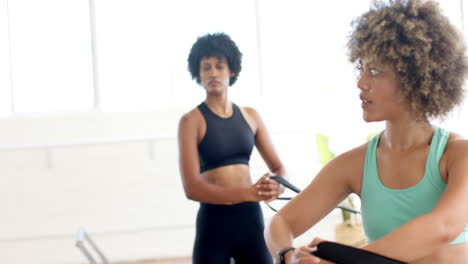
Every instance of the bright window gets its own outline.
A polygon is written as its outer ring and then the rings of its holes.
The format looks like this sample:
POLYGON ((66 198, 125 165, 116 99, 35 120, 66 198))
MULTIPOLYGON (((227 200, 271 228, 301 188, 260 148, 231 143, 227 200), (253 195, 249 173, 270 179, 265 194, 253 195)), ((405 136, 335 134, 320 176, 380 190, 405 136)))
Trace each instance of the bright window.
MULTIPOLYGON (((191 46, 199 35, 221 31, 228 33, 239 45, 244 55, 243 68, 238 82, 230 91, 231 98, 240 104, 254 105, 277 105, 302 112, 310 116, 346 105, 345 116, 323 116, 328 120, 343 120, 353 125, 360 117, 360 108, 355 102, 358 94, 352 67, 347 60, 345 46, 351 20, 369 8, 370 0, 339 1, 339 8, 334 1, 286 0, 165 0, 161 1, 147 0, 0 0, 0 56, 5 59, 0 60, 0 115, 21 112, 92 111, 95 100, 99 109, 106 111, 131 111, 152 110, 172 106, 193 106, 204 98, 204 92, 189 76, 186 60, 191 46), (95 43, 96 53, 93 70, 92 43, 95 43)), ((464 1, 440 1, 442 7, 455 25, 463 30, 461 10, 465 12, 468 8, 464 1)), ((468 111, 465 106, 458 114, 458 118, 468 111)), ((324 123, 319 115, 315 123, 324 123)))
POLYGON ((155 109, 171 105, 186 104, 196 105, 205 94, 191 78, 187 69, 187 58, 192 45, 200 35, 222 31, 230 35, 244 54, 244 68, 235 89, 250 93, 253 87, 258 87, 256 34, 254 1, 204 0, 192 1, 180 0, 164 1, 142 0, 138 1, 128 0, 111 0, 106 1, 96 1, 96 21, 99 85, 103 110, 110 111, 155 109))
POLYGON ((92 108, 93 94, 90 34, 88 1, 76 0, 15 0, 9 2, 9 18, 11 53, 11 64, 14 112, 44 112, 88 110, 92 108))

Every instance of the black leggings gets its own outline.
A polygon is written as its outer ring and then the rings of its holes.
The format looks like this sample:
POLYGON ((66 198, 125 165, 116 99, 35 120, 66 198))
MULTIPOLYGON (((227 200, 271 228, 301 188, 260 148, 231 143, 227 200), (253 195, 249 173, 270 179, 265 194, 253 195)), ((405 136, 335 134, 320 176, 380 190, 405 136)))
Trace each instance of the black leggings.
POLYGON ((234 259, 236 264, 245 264, 249 263, 262 264, 272 264, 273 260, 267 249, 263 235, 264 228, 263 217, 259 203, 253 202, 247 202, 234 205, 217 205, 200 203, 196 224, 196 234, 193 252, 193 264, 229 264, 231 256, 234 259))

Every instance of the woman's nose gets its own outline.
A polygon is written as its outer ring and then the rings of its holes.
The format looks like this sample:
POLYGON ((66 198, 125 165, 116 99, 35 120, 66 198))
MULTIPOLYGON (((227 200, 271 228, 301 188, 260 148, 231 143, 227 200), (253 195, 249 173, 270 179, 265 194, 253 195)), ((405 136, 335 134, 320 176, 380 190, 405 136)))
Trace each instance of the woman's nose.
POLYGON ((218 74, 218 70, 214 67, 210 69, 209 74, 211 76, 216 76, 218 74))
POLYGON ((358 88, 362 90, 367 90, 369 88, 368 79, 365 75, 364 73, 361 73, 358 78, 357 85, 358 88))

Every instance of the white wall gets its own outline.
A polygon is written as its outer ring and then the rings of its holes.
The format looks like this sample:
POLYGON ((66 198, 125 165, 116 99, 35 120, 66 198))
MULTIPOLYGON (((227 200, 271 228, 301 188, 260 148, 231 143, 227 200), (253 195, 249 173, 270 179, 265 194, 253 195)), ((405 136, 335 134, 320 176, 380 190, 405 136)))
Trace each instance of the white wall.
MULTIPOLYGON (((10 264, 37 263, 85 263, 86 259, 74 245, 76 233, 79 227, 85 227, 103 251, 111 261, 176 256, 190 256, 192 247, 197 203, 187 200, 183 192, 178 171, 176 133, 178 118, 187 109, 174 109, 165 111, 138 113, 88 113, 39 116, 18 116, 0 120, 0 130, 3 135, 0 139, 0 183, 2 187, 0 194, 1 221, 0 230, 0 259, 10 264), (49 145, 45 149, 38 145, 49 145)), ((279 129, 280 125, 269 122, 275 111, 269 110, 272 115, 264 114, 264 119, 272 125, 273 139, 285 163, 290 165, 291 180, 301 188, 305 186, 318 168, 313 131, 279 129)), ((305 240, 316 234, 329 239, 333 238, 333 221, 339 221, 333 213, 329 220, 310 231, 305 240)), ((267 170, 259 155, 255 152, 251 164, 253 175, 259 176, 267 170)), ((266 222, 273 213, 264 206, 266 222)))
POLYGON ((188 255, 191 239, 179 239, 192 235, 196 204, 186 200, 182 190, 177 169, 177 150, 174 136, 180 111, 167 111, 155 113, 115 113, 111 114, 95 113, 52 116, 20 117, 0 120, 0 129, 2 133, 0 157, 1 184, 0 201, 2 224, 0 228, 0 258, 11 263, 81 263, 85 259, 73 245, 76 232, 80 226, 86 227, 111 259, 128 259, 155 256, 188 255), (57 144, 57 147, 48 148, 32 147, 7 150, 9 145, 57 144), (59 143, 109 142, 113 140, 122 142, 101 144, 94 143, 72 146, 59 143), (163 135, 163 140, 132 140, 132 138, 156 138, 163 135))

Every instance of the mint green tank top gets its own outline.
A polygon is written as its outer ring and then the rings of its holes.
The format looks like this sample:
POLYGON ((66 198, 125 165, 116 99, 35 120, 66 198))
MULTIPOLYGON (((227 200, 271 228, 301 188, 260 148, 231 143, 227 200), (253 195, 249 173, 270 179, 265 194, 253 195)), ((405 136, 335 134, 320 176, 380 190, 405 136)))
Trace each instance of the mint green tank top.
MULTIPOLYGON (((437 127, 432 138, 426 163, 424 177, 414 186, 404 189, 392 189, 383 185, 378 175, 376 155, 377 146, 380 138, 380 133, 369 141, 366 153, 361 192, 361 210, 364 228, 369 241, 372 242, 386 235, 407 222, 417 217, 428 213, 434 209, 445 190, 446 184, 440 174, 439 163, 447 142, 449 134, 448 131, 437 127)), ((468 224, 462 233, 453 241, 449 244, 456 244, 466 242, 468 238, 468 224)))

